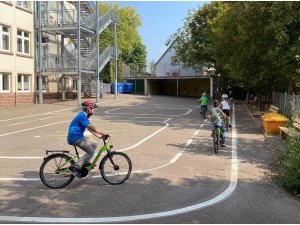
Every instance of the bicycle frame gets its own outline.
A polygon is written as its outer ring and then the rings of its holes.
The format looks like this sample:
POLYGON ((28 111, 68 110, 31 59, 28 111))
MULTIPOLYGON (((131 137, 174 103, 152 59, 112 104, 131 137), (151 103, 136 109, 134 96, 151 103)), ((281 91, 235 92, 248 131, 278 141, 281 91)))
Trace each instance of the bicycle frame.
POLYGON ((112 147, 113 146, 108 146, 105 141, 106 140, 103 140, 104 144, 99 150, 95 158, 91 164, 91 165, 87 167, 88 171, 90 171, 96 166, 96 162, 98 161, 100 157, 103 152, 107 151, 109 155, 109 152, 112 147))
MULTIPOLYGON (((79 160, 80 158, 77 150, 75 146, 76 155, 72 155, 68 152, 70 151, 46 151, 47 156, 49 152, 52 153, 52 152, 59 153, 68 154, 71 158, 71 159, 64 162, 61 166, 61 167, 56 170, 56 173, 64 172, 68 172, 68 169, 63 166, 67 165, 70 162, 74 162, 79 160)), ((113 147, 112 145, 108 146, 108 144, 103 139, 104 144, 99 150, 95 158, 91 164, 87 167, 86 167, 88 171, 89 171, 93 170, 102 153, 106 151, 107 151, 109 155, 109 152, 112 147, 113 147)))
POLYGON ((220 127, 214 127, 213 132, 212 130, 213 134, 214 135, 215 135, 218 141, 218 144, 221 140, 221 131, 220 127))

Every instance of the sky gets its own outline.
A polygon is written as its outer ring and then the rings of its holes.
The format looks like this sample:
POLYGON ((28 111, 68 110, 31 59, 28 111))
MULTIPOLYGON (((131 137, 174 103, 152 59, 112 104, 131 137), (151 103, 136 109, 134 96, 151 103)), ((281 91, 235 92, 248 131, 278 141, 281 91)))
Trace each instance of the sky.
MULTIPOLYGON (((139 28, 139 33, 142 38, 142 43, 146 46, 147 54, 147 66, 152 59, 157 62, 164 52, 166 51, 167 47, 165 44, 167 40, 172 34, 176 32, 178 28, 182 27, 184 23, 184 19, 188 16, 188 11, 194 9, 198 9, 203 6, 207 2, 201 1, 112 1, 114 2, 108 1, 109 4, 114 3, 118 3, 122 7, 127 6, 134 7, 141 18, 143 26, 139 28)), ((148 70, 149 73, 149 67, 148 70)))

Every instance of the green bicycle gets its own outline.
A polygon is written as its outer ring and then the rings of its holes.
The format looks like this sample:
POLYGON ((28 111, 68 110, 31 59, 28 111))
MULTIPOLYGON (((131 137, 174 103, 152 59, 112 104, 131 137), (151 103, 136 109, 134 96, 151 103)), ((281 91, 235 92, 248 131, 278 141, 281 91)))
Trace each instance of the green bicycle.
POLYGON ((229 129, 229 119, 228 118, 224 118, 224 126, 227 132, 229 129))
POLYGON ((221 129, 218 127, 214 127, 214 129, 212 131, 213 142, 214 150, 215 154, 218 154, 218 151, 221 138, 221 129))
MULTIPOLYGON (((114 185, 121 184, 125 182, 129 177, 131 173, 132 169, 132 164, 130 158, 124 153, 120 152, 112 151, 113 146, 111 145, 109 146, 106 141, 110 136, 106 136, 102 138, 104 144, 99 150, 95 158, 91 164, 81 168, 80 171, 81 178, 86 177, 90 171, 94 169, 102 153, 106 152, 107 153, 100 162, 99 168, 102 178, 108 183, 114 185)), ((72 182, 75 177, 70 172, 67 168, 80 159, 76 146, 74 146, 76 154, 74 155, 70 154, 69 151, 54 151, 46 150, 46 157, 41 165, 39 173, 41 181, 49 188, 57 189, 62 188, 66 186, 72 182)))

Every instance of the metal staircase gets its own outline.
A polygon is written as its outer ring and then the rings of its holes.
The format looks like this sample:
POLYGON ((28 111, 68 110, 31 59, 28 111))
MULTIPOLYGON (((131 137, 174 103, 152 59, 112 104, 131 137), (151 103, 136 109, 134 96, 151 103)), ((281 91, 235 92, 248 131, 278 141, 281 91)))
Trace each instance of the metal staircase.
MULTIPOLYGON (((78 1, 58 2, 54 3, 45 1, 39 3, 35 2, 35 25, 37 37, 41 37, 41 33, 57 36, 56 40, 61 40, 61 45, 57 53, 49 52, 39 55, 40 49, 36 53, 36 71, 42 75, 55 74, 61 74, 61 76, 70 76, 79 79, 78 98, 80 89, 88 96, 93 96, 98 87, 96 80, 90 78, 97 77, 97 72, 100 73, 108 62, 115 57, 113 46, 108 46, 101 54, 97 45, 97 34, 101 34, 106 28, 119 22, 118 15, 112 10, 107 11, 104 15, 97 14, 97 2, 89 1, 78 1), (99 62, 97 64, 97 58, 99 58, 99 62), (79 19, 80 27, 78 23, 79 19), (80 67, 78 64, 80 61, 80 67)), ((36 45, 41 48, 37 42, 36 45)))

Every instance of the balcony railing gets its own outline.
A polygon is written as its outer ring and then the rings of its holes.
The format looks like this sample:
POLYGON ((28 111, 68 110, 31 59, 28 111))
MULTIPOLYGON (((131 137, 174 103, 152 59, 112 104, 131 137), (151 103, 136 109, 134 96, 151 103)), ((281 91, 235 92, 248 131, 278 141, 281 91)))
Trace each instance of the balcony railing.
MULTIPOLYGON (((41 13, 41 23, 42 27, 52 27, 71 26, 76 26, 77 24, 77 10, 42 10, 41 13)), ((96 15, 94 14, 85 14, 81 13, 80 16, 80 22, 81 26, 91 30, 95 30, 96 20, 96 15)), ((38 16, 36 13, 36 17, 38 20, 38 16)))

